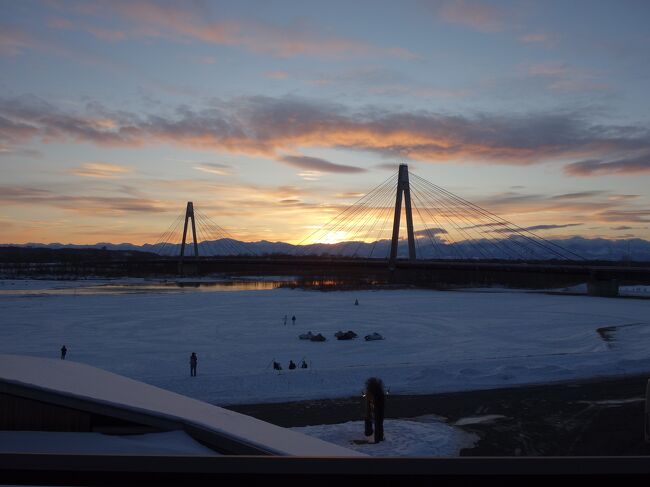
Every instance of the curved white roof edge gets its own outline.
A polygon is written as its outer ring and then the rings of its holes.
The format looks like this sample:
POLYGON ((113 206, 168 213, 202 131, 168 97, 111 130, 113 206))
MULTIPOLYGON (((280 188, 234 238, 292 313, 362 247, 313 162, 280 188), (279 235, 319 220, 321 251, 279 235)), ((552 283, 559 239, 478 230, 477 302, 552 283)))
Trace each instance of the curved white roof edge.
POLYGON ((72 361, 28 356, 0 354, 0 382, 26 387, 147 415, 180 422, 188 426, 207 430, 235 441, 277 455, 331 457, 366 456, 358 452, 247 416, 88 365, 72 361))

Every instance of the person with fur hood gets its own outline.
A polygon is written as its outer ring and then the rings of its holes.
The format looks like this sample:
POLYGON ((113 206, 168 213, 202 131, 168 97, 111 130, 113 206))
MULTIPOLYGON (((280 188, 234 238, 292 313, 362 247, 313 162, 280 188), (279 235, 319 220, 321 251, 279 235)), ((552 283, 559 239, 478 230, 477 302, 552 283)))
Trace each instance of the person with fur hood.
POLYGON ((374 434, 374 442, 377 443, 384 440, 384 433, 383 424, 385 412, 385 398, 386 396, 383 383, 381 379, 375 377, 371 377, 366 381, 364 395, 366 403, 365 426, 365 436, 370 436, 374 434))

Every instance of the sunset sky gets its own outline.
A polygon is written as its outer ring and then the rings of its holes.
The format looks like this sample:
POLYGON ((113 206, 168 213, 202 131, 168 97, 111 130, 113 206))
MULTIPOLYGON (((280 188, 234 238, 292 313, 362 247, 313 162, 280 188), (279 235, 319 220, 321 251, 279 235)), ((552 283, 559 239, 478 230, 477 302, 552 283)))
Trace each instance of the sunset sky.
POLYGON ((411 171, 522 226, 544 225, 544 237, 650 238, 650 1, 557 1, 481 2, 473 0, 389 1, 84 2, 0 0, 0 243, 53 242, 86 244, 100 242, 154 243, 189 201, 239 239, 297 242, 408 162, 411 171))

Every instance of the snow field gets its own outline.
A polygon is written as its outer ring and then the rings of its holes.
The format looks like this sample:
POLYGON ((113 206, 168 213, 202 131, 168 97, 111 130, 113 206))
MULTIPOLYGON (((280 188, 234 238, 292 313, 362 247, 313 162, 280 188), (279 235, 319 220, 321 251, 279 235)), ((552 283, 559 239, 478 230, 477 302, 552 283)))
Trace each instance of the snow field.
MULTIPOLYGON (((69 360, 82 362, 218 405, 326 398, 360 395, 365 380, 370 376, 380 376, 392 393, 434 393, 650 371, 650 301, 550 295, 515 292, 442 292, 427 290, 398 290, 327 292, 283 289, 233 292, 199 292, 187 288, 181 292, 155 292, 109 295, 0 295, 0 352, 58 358, 61 345, 67 344, 69 360), (323 333, 328 340, 322 343, 298 340, 299 333, 323 333), (361 338, 338 342, 333 335, 338 331, 354 330, 361 338), (198 377, 189 378, 189 353, 198 354, 198 377), (289 359, 297 363, 304 357, 312 368, 287 370, 289 359), (377 331, 387 339, 367 343, 361 336, 377 331), (605 341, 597 329, 612 326, 612 341, 605 341), (285 368, 279 374, 271 368, 273 358, 285 368), (289 324, 282 325, 285 313, 289 324)), ((38 280, 30 282, 30 290, 39 288, 38 280)))

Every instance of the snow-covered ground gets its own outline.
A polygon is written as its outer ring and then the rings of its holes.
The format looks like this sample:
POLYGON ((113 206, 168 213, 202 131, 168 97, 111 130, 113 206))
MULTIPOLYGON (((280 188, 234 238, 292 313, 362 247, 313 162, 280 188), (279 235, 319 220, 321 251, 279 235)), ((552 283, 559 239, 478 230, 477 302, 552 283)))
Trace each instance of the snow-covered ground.
POLYGON ((619 291, 620 295, 627 296, 632 296, 645 297, 650 298, 650 286, 636 285, 631 285, 627 286, 620 286, 619 291))
POLYGON ((425 416, 406 420, 388 420, 384 422, 385 433, 383 442, 374 445, 372 437, 363 437, 364 425, 363 421, 357 421, 334 425, 323 425, 292 428, 296 431, 373 456, 458 456, 462 448, 472 448, 478 440, 478 436, 453 427, 435 417, 429 416, 425 416), (364 441, 370 439, 370 443, 354 444, 355 440, 364 441))
MULTIPOLYGON (((86 363, 219 405, 339 397, 360 394, 365 379, 374 375, 381 377, 393 393, 426 393, 496 387, 579 378, 650 371, 650 301, 521 293, 442 292, 427 290, 398 290, 327 292, 284 289, 232 292, 197 292, 189 289, 172 293, 159 292, 108 294, 0 294, 0 352, 57 358, 62 344, 68 347, 67 359, 86 363), (354 330, 360 337, 376 331, 387 339, 368 343, 362 339, 338 342, 333 335, 337 330, 354 330), (323 333, 329 340, 321 343, 299 340, 298 333, 323 333), (198 377, 189 377, 189 353, 198 353, 198 377), (304 359, 312 366, 305 370, 287 370, 288 361, 304 359), (275 358, 285 369, 275 373, 270 365, 275 358), (290 323, 293 315, 297 318, 295 327, 290 323)), ((32 290, 48 286, 47 281, 23 281, 32 290)), ((89 281, 74 281, 70 285, 86 286, 89 281)), ((2 281, 5 290, 11 281, 2 281)))

